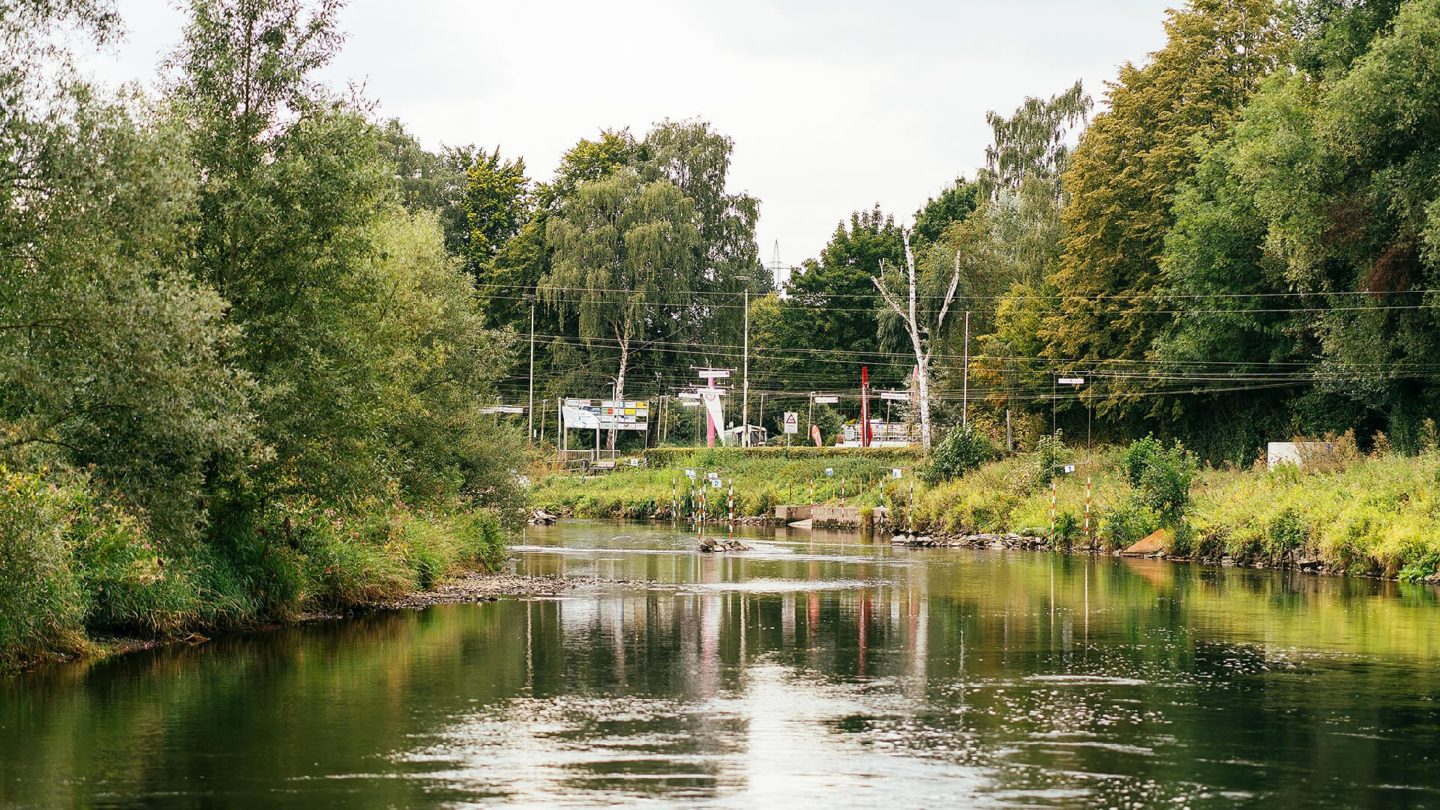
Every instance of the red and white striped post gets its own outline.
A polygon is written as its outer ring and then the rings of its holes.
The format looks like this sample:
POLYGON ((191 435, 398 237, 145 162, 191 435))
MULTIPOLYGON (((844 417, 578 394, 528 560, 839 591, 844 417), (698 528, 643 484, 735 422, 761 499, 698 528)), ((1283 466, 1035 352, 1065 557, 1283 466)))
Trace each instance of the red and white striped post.
POLYGON ((1052 547, 1055 545, 1056 537, 1056 504, 1058 485, 1056 480, 1052 477, 1049 515, 1050 519, 1050 539, 1052 547))
POLYGON ((1087 474, 1086 487, 1086 497, 1084 511, 1084 529, 1088 544, 1093 545, 1093 539, 1091 521, 1092 487, 1092 477, 1087 474))
POLYGON ((728 522, 728 529, 729 535, 733 538, 735 522, 734 499, 733 478, 728 486, 727 500, 728 522))

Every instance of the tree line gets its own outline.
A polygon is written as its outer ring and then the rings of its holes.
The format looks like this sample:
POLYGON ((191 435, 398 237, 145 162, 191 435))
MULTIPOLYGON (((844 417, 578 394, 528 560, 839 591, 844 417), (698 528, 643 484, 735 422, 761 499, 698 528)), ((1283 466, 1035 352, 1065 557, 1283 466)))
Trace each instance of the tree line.
MULTIPOLYGON (((1008 414, 1029 444, 1056 425, 1084 431, 1089 413, 1099 434, 1120 440, 1153 433, 1181 438, 1210 459, 1248 464, 1265 441, 1354 430, 1364 441, 1417 450, 1440 407, 1436 373, 1440 271, 1440 134, 1440 4, 1430 0, 1310 0, 1296 4, 1254 0, 1194 0, 1167 15, 1167 43, 1142 65, 1126 64, 1107 88, 1100 113, 1079 83, 1053 96, 1027 99, 1011 116, 987 115, 994 137, 977 177, 958 181, 914 214, 910 226, 932 324, 957 261, 962 270, 956 307, 970 311, 971 401, 988 406, 978 419, 998 437, 1008 414), (1056 375, 1085 377, 1084 389, 1055 392, 1056 375)), ((871 278, 905 267, 902 227, 879 209, 857 213, 841 226, 819 259, 804 263, 785 297, 761 303, 759 351, 786 355, 769 387, 850 377, 866 351, 895 351, 897 332, 869 285, 871 278)), ((939 386, 951 424, 958 422, 964 334, 954 318, 933 334, 939 386)), ((890 379, 903 385, 913 363, 892 365, 890 379)))
MULTIPOLYGON (((511 188, 503 203, 460 202, 462 220, 481 225, 469 265, 490 297, 489 324, 524 332, 532 293, 539 303, 541 396, 668 395, 694 382, 693 366, 742 366, 741 312, 750 310, 751 419, 766 396, 763 422, 776 434, 785 409, 810 417, 807 392, 855 392, 864 365, 878 389, 915 386, 916 357, 907 320, 884 302, 875 280, 898 292, 907 286, 906 234, 917 266, 918 325, 932 358, 937 425, 959 423, 968 334, 970 411, 977 425, 1012 447, 1029 446, 1055 426, 1121 441, 1151 433, 1183 439, 1208 459, 1248 463, 1266 441, 1355 430, 1362 440, 1416 449, 1440 404, 1435 365, 1440 193, 1435 166, 1438 7, 1433 0, 1194 0, 1166 15, 1167 43, 1141 64, 1126 64, 1106 87, 1100 111, 1080 83, 985 117, 993 135, 979 173, 952 181, 907 217, 873 207, 843 219, 820 255, 797 266, 784 289, 773 289, 753 250, 754 200, 724 191, 730 143, 699 122, 664 122, 642 139, 616 131, 576 144, 549 183, 530 184, 510 162, 510 185, 497 181, 494 154, 467 178, 469 188, 511 188), (671 229, 643 255, 624 247, 618 235, 655 214, 671 229), (638 203, 646 178, 665 178, 697 202, 689 212, 673 194, 638 203), (664 159, 657 143, 701 144, 704 135, 715 141, 704 158, 664 159), (956 266, 960 270, 952 317, 936 324, 956 266), (1084 377, 1083 388, 1056 390, 1056 377, 1084 377), (668 267, 665 283, 649 273, 647 259, 668 267), (729 211, 731 225, 716 230, 717 211, 729 211), (659 244, 691 247, 665 257, 659 244)), ((857 411, 818 406, 814 418, 831 435, 857 411)), ((515 397, 529 382, 518 364, 500 388, 515 397)))

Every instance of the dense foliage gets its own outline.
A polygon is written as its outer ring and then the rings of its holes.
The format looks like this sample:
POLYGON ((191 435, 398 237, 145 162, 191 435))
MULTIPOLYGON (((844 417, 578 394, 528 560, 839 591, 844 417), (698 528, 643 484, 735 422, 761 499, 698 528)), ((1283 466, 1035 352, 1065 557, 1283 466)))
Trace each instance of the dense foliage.
POLYGON ((494 565, 504 540, 490 506, 509 516, 518 502, 519 438, 480 413, 511 344, 508 334, 486 329, 474 281, 446 248, 444 196, 401 181, 404 138, 312 80, 339 44, 332 2, 196 0, 163 97, 103 97, 74 76, 64 49, 75 32, 108 37, 118 22, 105 2, 27 2, 0 8, 0 156, 0 570, 0 663, 27 652, 82 645, 85 630, 162 633, 287 615, 306 608, 357 604, 430 584, 450 567, 494 565))

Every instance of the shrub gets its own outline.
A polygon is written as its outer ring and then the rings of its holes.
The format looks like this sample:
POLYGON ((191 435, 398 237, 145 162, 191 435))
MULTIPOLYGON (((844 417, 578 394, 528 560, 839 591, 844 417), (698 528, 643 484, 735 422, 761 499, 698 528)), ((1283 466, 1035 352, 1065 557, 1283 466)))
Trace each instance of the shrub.
POLYGON ((1143 501, 1166 521, 1173 524, 1181 519, 1188 504, 1190 487, 1198 467, 1195 457, 1178 442, 1172 448, 1158 452, 1150 457, 1139 478, 1139 490, 1143 501))
POLYGON ((0 472, 0 663, 10 663, 14 658, 56 647, 75 648, 80 646, 82 623, 87 607, 84 594, 72 569, 72 558, 67 537, 72 521, 72 507, 79 494, 69 485, 57 485, 36 474, 0 472))
POLYGON ((994 445, 987 436, 974 430, 969 425, 962 425, 951 429, 933 449, 929 463, 919 470, 921 479, 932 484, 959 477, 978 468, 995 457, 997 452, 994 445))
POLYGON ((1297 510, 1292 507, 1287 507, 1274 516, 1269 522, 1265 531, 1268 555, 1272 561, 1280 561, 1289 551, 1302 549, 1308 544, 1309 528, 1297 510))
POLYGON ((1066 510, 1057 515, 1055 523, 1055 532, 1052 545, 1057 548, 1070 548, 1081 533, 1081 521, 1073 512, 1066 510))
POLYGON ((1164 452, 1164 448, 1161 442, 1152 435, 1133 441, 1126 450, 1123 456, 1121 464, 1126 479, 1132 487, 1139 487, 1144 473, 1154 458, 1164 452))
POLYGON ((1026 479, 1029 488, 1048 486, 1059 471, 1073 460, 1073 451, 1063 443, 1063 431, 1057 431, 1053 434, 1044 436, 1037 440, 1035 448, 1029 455, 1026 479))
POLYGON ((131 515, 90 500, 91 494, 86 492, 85 508, 77 511, 73 525, 73 551, 78 577, 86 593, 90 595, 86 623, 91 628, 161 634, 174 633, 197 621, 202 610, 201 600, 191 576, 192 570, 185 555, 164 555, 148 540, 144 525, 131 515))
POLYGON ((1189 490, 1198 467, 1195 457, 1178 440, 1171 448, 1166 448, 1151 435, 1131 443, 1124 454, 1121 464, 1126 480, 1137 490, 1140 501, 1160 517, 1164 523, 1173 525, 1181 519, 1189 502, 1189 490))
POLYGON ((1114 507, 1102 516, 1099 525, 1099 532, 1102 539, 1110 548, 1127 548, 1160 528, 1160 516, 1147 505, 1135 498, 1129 498, 1114 507))

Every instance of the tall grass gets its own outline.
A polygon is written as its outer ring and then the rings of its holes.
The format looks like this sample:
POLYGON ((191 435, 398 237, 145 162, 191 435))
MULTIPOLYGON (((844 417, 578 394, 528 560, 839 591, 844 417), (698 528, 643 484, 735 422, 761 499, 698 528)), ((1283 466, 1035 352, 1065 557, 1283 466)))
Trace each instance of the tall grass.
POLYGON ((506 557, 506 535, 497 518, 489 512, 418 513, 390 504, 369 501, 341 511, 306 502, 280 504, 267 511, 264 519, 226 528, 223 541, 161 548, 140 515, 117 506, 84 476, 0 470, 0 669, 42 656, 83 652, 98 635, 120 634, 165 637, 192 631, 242 626, 261 621, 292 618, 308 611, 360 608, 433 585, 462 570, 495 570, 506 557))
POLYGON ((719 476, 723 487, 707 491, 707 504, 713 515, 724 514, 725 493, 734 485, 738 514, 745 516, 767 515, 779 504, 844 501, 851 504, 877 506, 882 502, 882 486, 897 466, 910 475, 921 457, 912 451, 823 451, 815 449, 766 448, 746 450, 720 448, 680 452, 668 449, 647 454, 651 465, 633 469, 623 467, 613 473, 588 477, 565 474, 552 474, 539 480, 531 495, 533 505, 582 517, 650 518, 668 512, 673 499, 688 504, 688 496, 712 472, 719 476), (697 480, 691 483, 684 471, 695 470, 697 480))
MULTIPOLYGON (((1073 454, 1074 473, 1054 477, 1055 518, 1052 536, 1050 470, 1054 464, 1034 453, 988 463, 958 478, 927 485, 912 478, 916 467, 858 453, 791 456, 718 451, 670 453, 663 468, 624 469, 601 477, 554 475, 541 480, 532 495, 537 505, 583 517, 647 518, 666 513, 674 496, 684 500, 691 487, 682 470, 719 473, 726 484, 733 482, 741 515, 769 514, 774 505, 784 503, 838 503, 887 507, 894 525, 933 533, 962 534, 1011 532, 1053 539, 1060 547, 1084 543, 1087 482, 1090 490, 1089 523, 1094 540, 1102 549, 1123 549, 1161 526, 1170 526, 1167 551, 1173 556, 1256 565, 1316 564, 1332 572, 1417 579, 1435 576, 1440 565, 1440 453, 1432 449, 1416 457, 1389 453, 1335 457, 1309 468, 1204 468, 1188 474, 1188 500, 1174 490, 1136 479, 1137 458, 1117 447, 1073 454), (907 470, 901 481, 890 480, 891 465, 907 470)), ((711 514, 723 514, 723 496, 711 495, 711 514)), ((1157 443, 1155 454, 1172 453, 1157 443)))

